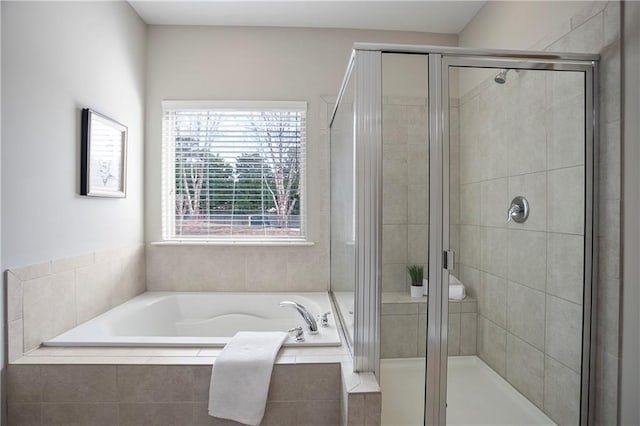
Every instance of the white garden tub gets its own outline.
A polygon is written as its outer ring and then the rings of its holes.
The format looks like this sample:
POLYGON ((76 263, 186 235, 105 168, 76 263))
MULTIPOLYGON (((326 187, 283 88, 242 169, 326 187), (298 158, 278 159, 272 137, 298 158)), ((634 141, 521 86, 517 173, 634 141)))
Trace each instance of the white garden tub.
POLYGON ((230 293, 208 292, 146 292, 42 344, 46 346, 140 346, 146 347, 189 346, 224 346, 234 334, 240 331, 285 331, 301 325, 305 331, 306 342, 298 343, 290 336, 284 344, 288 346, 339 346, 340 340, 328 293, 230 293), (318 319, 319 334, 313 335, 308 334, 305 322, 295 309, 279 306, 279 302, 287 300, 294 301, 304 306, 315 318, 328 311, 329 327, 321 327, 318 319))

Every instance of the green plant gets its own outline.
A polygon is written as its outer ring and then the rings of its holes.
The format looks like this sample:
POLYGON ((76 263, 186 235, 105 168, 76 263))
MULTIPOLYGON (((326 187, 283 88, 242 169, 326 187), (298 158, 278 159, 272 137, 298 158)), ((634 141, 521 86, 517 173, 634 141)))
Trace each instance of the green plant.
POLYGON ((415 265, 411 265, 407 267, 407 269, 411 279, 411 285, 414 286, 422 286, 424 270, 423 266, 415 265))

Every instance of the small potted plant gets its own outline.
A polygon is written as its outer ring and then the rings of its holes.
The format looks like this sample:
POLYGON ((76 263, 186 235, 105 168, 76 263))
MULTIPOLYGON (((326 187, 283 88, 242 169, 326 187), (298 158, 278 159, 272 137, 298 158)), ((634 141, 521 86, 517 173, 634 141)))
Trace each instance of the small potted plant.
POLYGON ((423 293, 423 276, 424 270, 423 266, 416 265, 412 265, 407 267, 411 280, 411 297, 416 298, 422 297, 423 293))

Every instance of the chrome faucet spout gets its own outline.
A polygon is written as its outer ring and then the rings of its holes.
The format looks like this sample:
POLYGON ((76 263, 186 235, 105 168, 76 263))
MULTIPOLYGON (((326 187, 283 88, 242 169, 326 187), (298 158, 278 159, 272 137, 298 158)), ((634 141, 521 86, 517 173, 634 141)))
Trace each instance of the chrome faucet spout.
POLYGON ((306 323, 308 330, 309 334, 318 334, 318 329, 317 322, 304 306, 292 301, 281 301, 279 305, 282 307, 290 307, 296 309, 297 311, 302 317, 306 323))

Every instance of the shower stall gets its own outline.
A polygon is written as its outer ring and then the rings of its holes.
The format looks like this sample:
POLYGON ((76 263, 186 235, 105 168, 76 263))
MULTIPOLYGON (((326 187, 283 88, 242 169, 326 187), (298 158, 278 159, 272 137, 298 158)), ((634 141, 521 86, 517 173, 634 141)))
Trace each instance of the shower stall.
POLYGON ((593 410, 595 307, 595 224, 597 129, 597 55, 541 52, 482 50, 426 46, 355 44, 331 120, 331 290, 352 351, 354 370, 374 372, 382 387, 382 425, 501 424, 589 424, 593 410), (420 281, 406 273, 409 267, 424 271, 424 297, 411 297, 409 288, 420 281))

